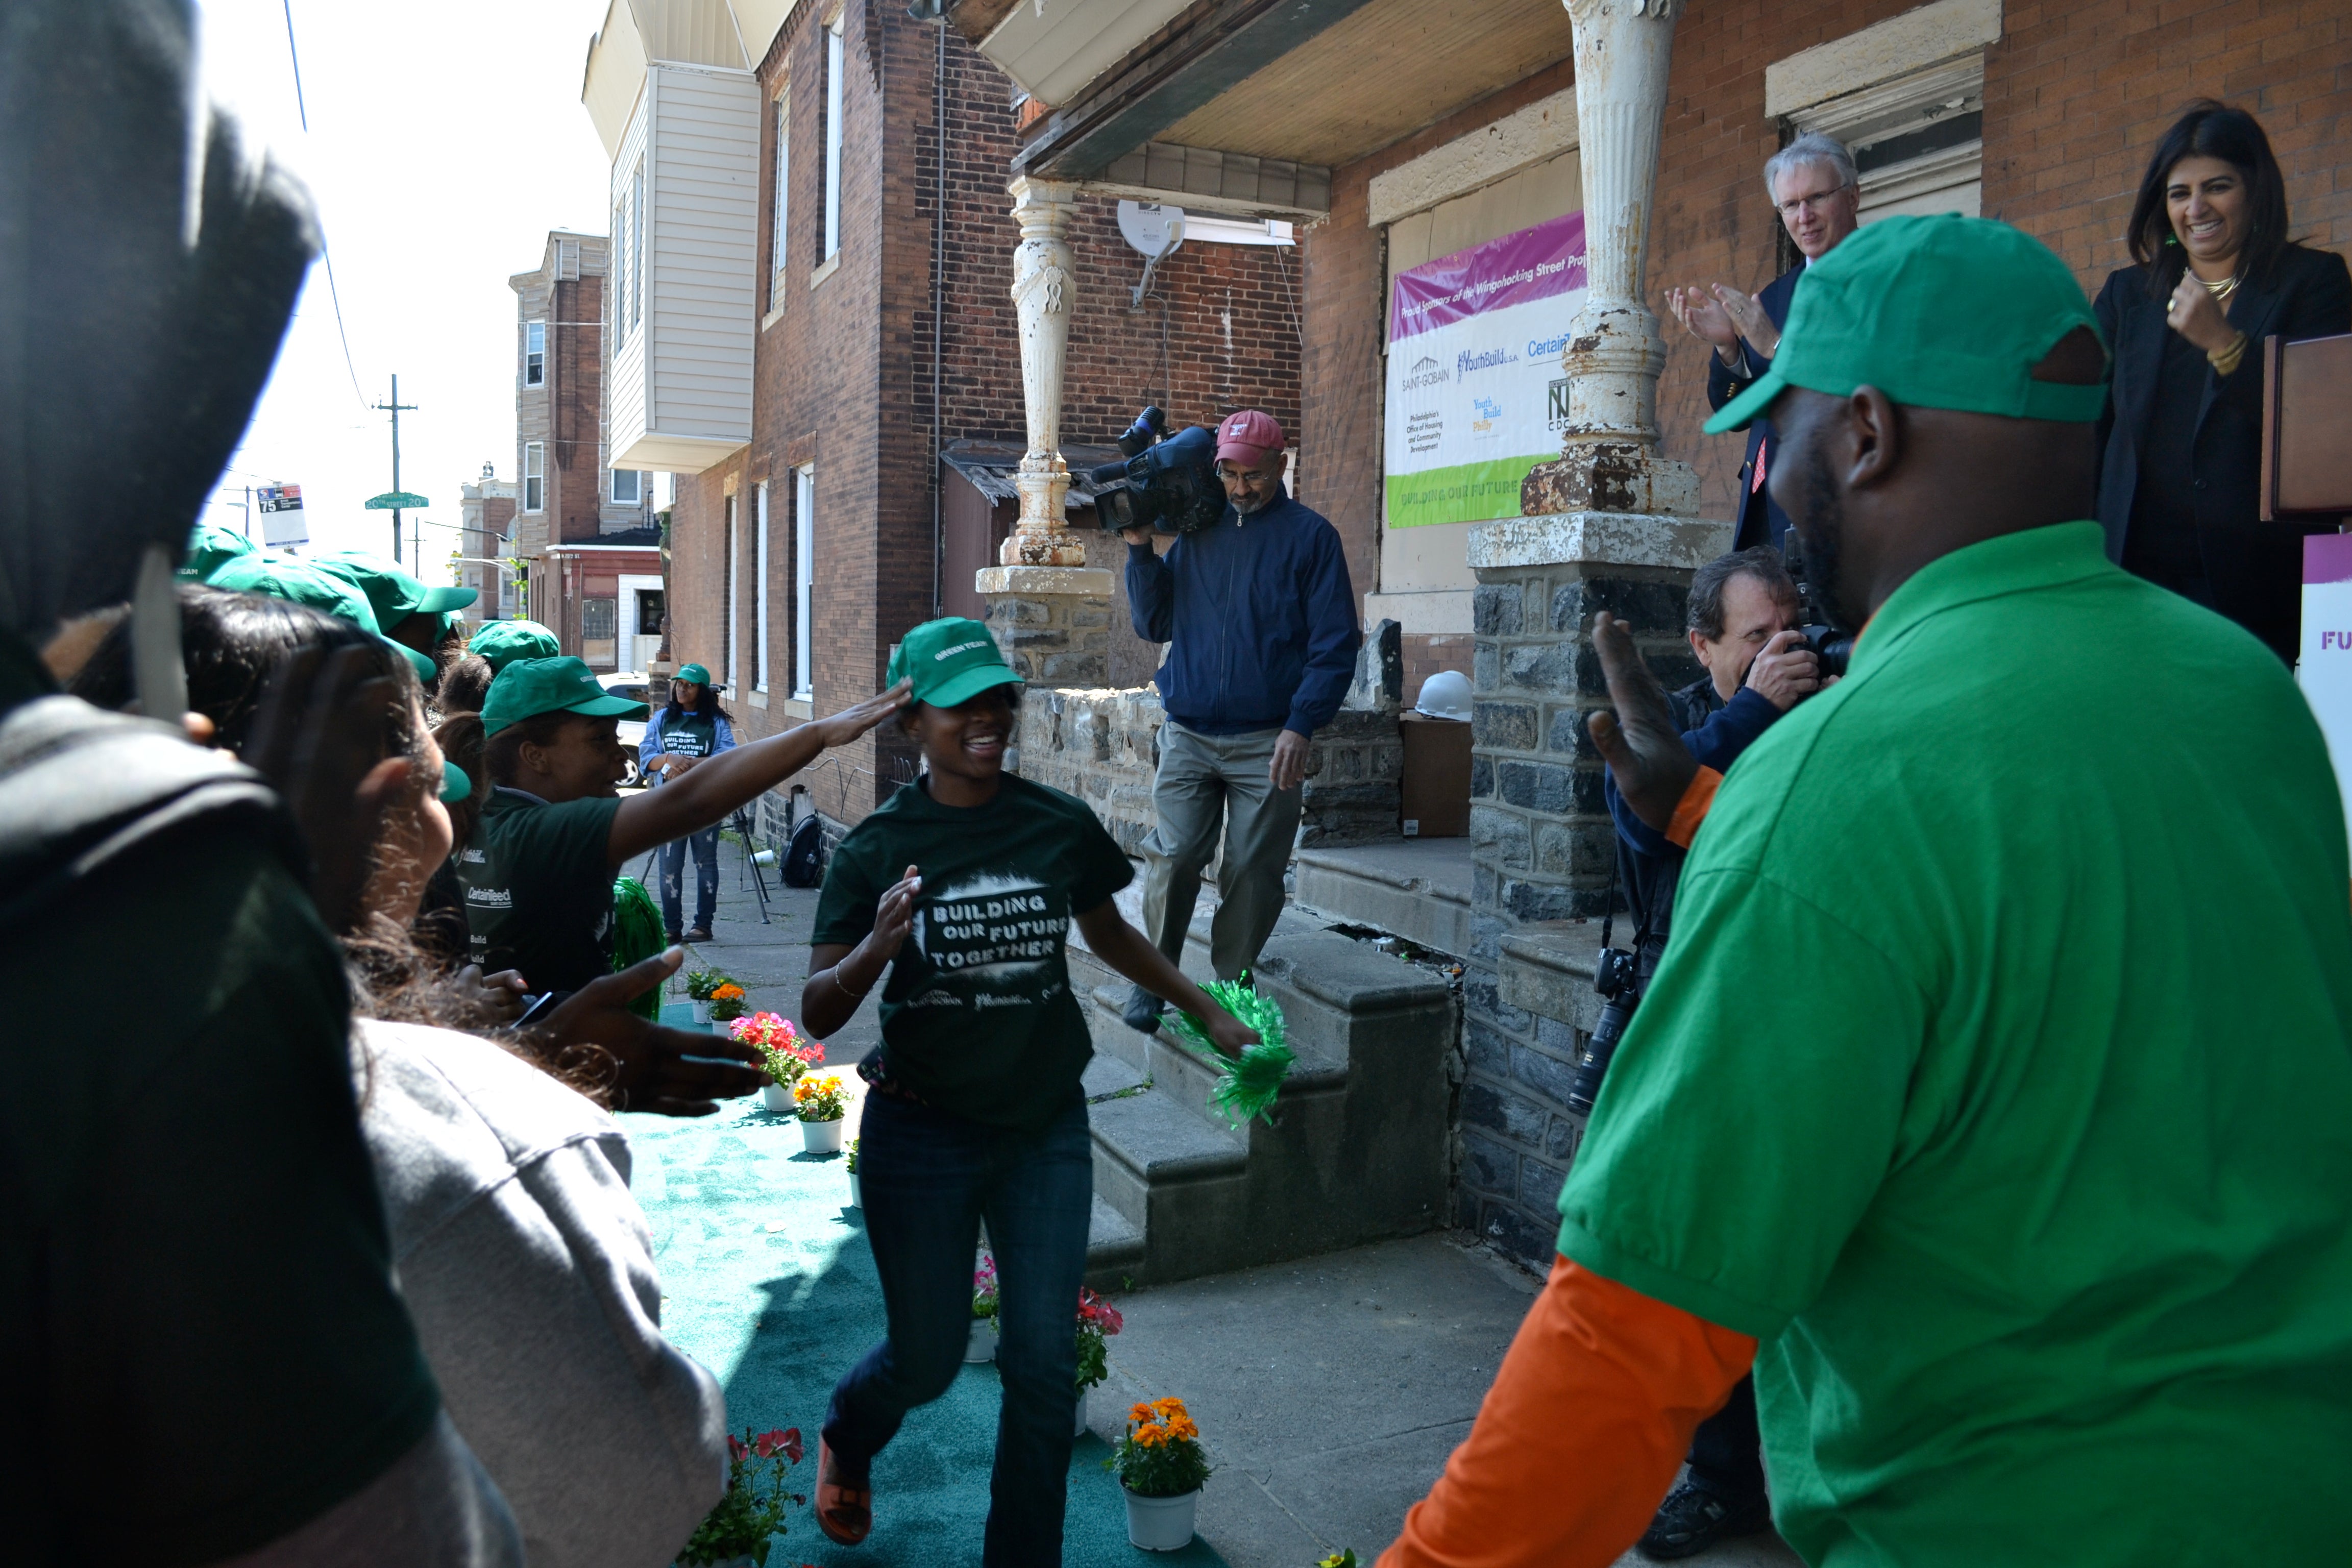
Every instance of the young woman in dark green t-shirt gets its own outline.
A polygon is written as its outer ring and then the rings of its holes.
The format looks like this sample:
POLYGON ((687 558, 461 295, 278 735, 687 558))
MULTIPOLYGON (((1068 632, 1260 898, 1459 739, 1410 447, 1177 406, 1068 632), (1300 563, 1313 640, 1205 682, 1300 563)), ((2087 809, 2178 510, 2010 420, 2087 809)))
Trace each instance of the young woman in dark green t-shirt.
POLYGON ((870 1463, 910 1409, 938 1397, 956 1376, 970 1332, 972 1262, 983 1217, 999 1273, 999 1363, 1004 1388, 984 1562, 1057 1562, 1076 1402, 1075 1312, 1085 1268, 1092 1194, 1092 1148, 1080 1079, 1092 1046, 1065 960, 1068 928, 1075 921, 1097 958, 1207 1024, 1219 1049, 1234 1056, 1257 1037, 1208 997, 1120 916, 1111 898, 1133 875, 1126 858, 1083 801, 1003 772, 1020 682, 979 622, 947 618, 911 630, 892 660, 890 679, 912 679, 913 702, 899 721, 919 742, 929 773, 865 819, 843 842, 829 866, 816 919, 802 1022, 820 1039, 839 1030, 879 984, 883 1045, 858 1069, 871 1086, 861 1118, 860 1175, 868 1237, 884 1288, 888 1335, 837 1384, 821 1437, 816 1506, 820 1526, 833 1541, 854 1545, 871 1530, 870 1463))

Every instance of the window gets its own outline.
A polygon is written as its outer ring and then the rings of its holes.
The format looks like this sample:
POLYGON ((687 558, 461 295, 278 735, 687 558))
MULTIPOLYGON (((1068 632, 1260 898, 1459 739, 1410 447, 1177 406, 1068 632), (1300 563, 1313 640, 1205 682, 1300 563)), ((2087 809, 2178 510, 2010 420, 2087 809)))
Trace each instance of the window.
POLYGON ((731 690, 740 689, 736 655, 737 627, 740 616, 740 574, 737 559, 737 496, 730 492, 724 499, 723 568, 725 609, 721 662, 726 686, 731 690))
POLYGON ((754 613, 753 689, 763 693, 769 689, 769 640, 770 637, 768 551, 770 526, 768 481, 762 480, 755 488, 753 584, 754 613))
POLYGON ((524 446, 522 511, 537 514, 544 510, 544 447, 542 443, 533 442, 524 446))
POLYGON ((629 236, 630 258, 627 295, 630 324, 633 329, 640 323, 646 249, 645 237, 646 208, 645 170, 641 160, 633 176, 629 236))
POLYGON ((584 597, 581 603, 582 658, 590 664, 612 667, 617 663, 617 601, 614 596, 584 597))
POLYGON ((840 248, 840 225, 844 59, 843 18, 838 14, 825 27, 825 100, 823 260, 831 258, 840 248))
POLYGON ((814 467, 796 469, 793 516, 795 541, 795 574, 793 696, 803 700, 813 698, 813 609, 814 489, 814 467))
POLYGON ((786 296, 785 282, 789 174, 789 99, 780 95, 774 104, 774 147, 772 191, 771 311, 782 309, 786 296))
POLYGON ((546 340, 546 323, 542 321, 532 321, 526 323, 522 380, 525 387, 537 387, 543 384, 546 340))
POLYGON ((640 589, 635 594, 637 611, 635 631, 636 636, 658 637, 661 634, 665 610, 665 595, 663 591, 640 589))
POLYGON ((642 474, 639 470, 615 469, 611 471, 610 500, 616 504, 636 505, 640 503, 644 489, 642 474))

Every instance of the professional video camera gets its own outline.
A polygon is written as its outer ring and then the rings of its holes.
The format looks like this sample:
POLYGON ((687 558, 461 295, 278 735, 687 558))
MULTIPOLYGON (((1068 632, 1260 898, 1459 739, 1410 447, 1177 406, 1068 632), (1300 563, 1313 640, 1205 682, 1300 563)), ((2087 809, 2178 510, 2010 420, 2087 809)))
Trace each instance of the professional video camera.
POLYGON ((1125 460, 1091 468, 1087 479, 1097 487, 1095 522, 1108 531, 1147 526, 1160 533, 1185 533, 1214 525, 1227 503, 1214 471, 1214 433, 1203 426, 1192 426, 1169 437, 1164 412, 1156 405, 1146 407, 1118 443, 1125 460))
POLYGON ((1798 531, 1792 527, 1787 531, 1783 544, 1784 562, 1798 587, 1804 624, 1798 627, 1806 644, 1816 655, 1822 680, 1846 673, 1855 641, 1854 636, 1835 624, 1834 616, 1810 583, 1798 531))

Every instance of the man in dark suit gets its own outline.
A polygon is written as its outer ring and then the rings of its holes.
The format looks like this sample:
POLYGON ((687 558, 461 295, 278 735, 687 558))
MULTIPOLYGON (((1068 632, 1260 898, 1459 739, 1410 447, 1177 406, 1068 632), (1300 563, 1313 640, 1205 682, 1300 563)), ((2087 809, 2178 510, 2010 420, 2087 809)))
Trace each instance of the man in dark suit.
MULTIPOLYGON (((1764 179, 1776 210, 1804 260, 1751 297, 1718 282, 1708 289, 1668 289, 1668 309, 1687 330, 1714 347, 1708 364, 1707 400, 1718 410, 1768 372, 1801 272, 1853 232, 1858 223, 1858 174, 1844 145, 1825 135, 1809 132, 1775 154, 1765 165, 1764 179)), ((1752 423, 1742 472, 1734 548, 1783 544, 1790 521, 1771 499, 1766 479, 1778 438, 1766 419, 1752 423)))

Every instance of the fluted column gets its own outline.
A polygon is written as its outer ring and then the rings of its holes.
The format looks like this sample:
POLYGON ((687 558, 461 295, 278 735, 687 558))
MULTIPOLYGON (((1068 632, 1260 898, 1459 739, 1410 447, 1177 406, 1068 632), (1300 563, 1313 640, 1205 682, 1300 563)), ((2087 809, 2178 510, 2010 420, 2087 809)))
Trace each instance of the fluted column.
POLYGON ((1657 457, 1656 385, 1665 357, 1658 322, 1643 299, 1647 245, 1654 206, 1677 0, 1565 0, 1572 26, 1587 250, 1587 297, 1572 325, 1563 363, 1570 383, 1569 416, 1561 459, 1537 467, 1523 487, 1523 514, 1539 516, 1593 510, 1668 515, 1687 514, 1696 506, 1696 479, 1690 468, 1657 457))
POLYGON ((1021 177, 1009 185, 1022 237, 1015 252, 1012 294, 1017 308, 1028 446, 1014 481, 1022 502, 1017 526, 1000 549, 1002 565, 1080 566, 1086 560, 1085 545, 1067 531, 1065 506, 1070 477, 1058 448, 1058 424, 1070 314, 1075 294, 1074 258, 1066 237, 1076 187, 1069 184, 1021 177))

